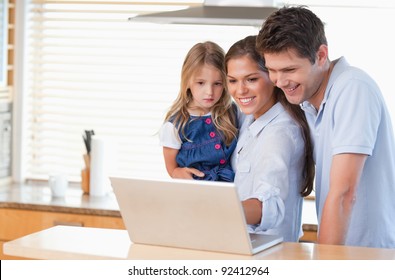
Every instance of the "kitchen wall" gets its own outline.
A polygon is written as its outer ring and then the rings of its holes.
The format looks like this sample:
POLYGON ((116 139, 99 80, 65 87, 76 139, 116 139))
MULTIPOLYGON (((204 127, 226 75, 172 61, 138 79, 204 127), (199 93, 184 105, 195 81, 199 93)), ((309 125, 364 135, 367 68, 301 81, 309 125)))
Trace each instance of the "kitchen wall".
MULTIPOLYGON (((395 63, 395 58, 391 55, 392 41, 390 26, 394 26, 395 16, 395 10, 389 1, 292 1, 301 4, 311 4, 310 8, 322 18, 326 24, 329 46, 330 58, 335 59, 343 54, 350 63, 367 71, 375 78, 381 88, 386 99, 394 121, 395 117, 392 90, 392 67, 395 63), (325 2, 336 5, 340 7, 326 6, 325 2)), ((176 26, 169 27, 152 27, 148 28, 158 35, 147 35, 146 42, 137 42, 142 45, 146 44, 150 47, 150 52, 139 56, 139 60, 144 62, 138 68, 138 74, 139 80, 144 80, 144 89, 138 88, 135 83, 131 88, 131 92, 140 92, 138 98, 142 97, 144 92, 155 94, 154 100, 168 100, 161 105, 161 109, 169 106, 174 96, 165 96, 166 92, 176 94, 178 86, 179 71, 183 57, 193 41, 199 41, 205 39, 217 40, 225 50, 237 39, 233 38, 227 41, 217 35, 222 32, 223 27, 205 27, 200 30, 198 26, 190 27, 191 32, 186 32, 187 28, 176 26), (162 41, 166 30, 172 31, 171 46, 175 45, 173 40, 177 40, 183 30, 189 36, 181 36, 183 40, 192 40, 184 46, 178 45, 177 57, 168 58, 163 55, 165 49, 168 57, 170 42, 165 43, 165 47, 157 42, 159 37, 162 41), (171 75, 163 79, 164 74, 171 75), (151 44, 154 39, 156 44, 151 44), (165 93, 164 87, 168 87, 165 93)), ((83 164, 81 155, 82 151, 78 150, 83 145, 78 130, 74 135, 78 135, 76 152, 73 158, 78 161, 76 165, 74 161, 68 165, 76 168, 75 177, 79 177, 79 164, 83 164)), ((16 159, 14 172, 21 175, 17 177, 23 178, 23 165, 26 161, 16 159)), ((160 149, 153 148, 157 154, 154 161, 156 165, 163 165, 160 149)), ((161 123, 161 118, 160 114, 154 116, 150 113, 150 122, 161 123)), ((20 64, 16 78, 20 78, 27 64, 20 64)), ((137 76, 128 71, 121 75, 117 75, 117 79, 123 75, 130 79, 137 76)), ((22 100, 25 93, 21 90, 13 97, 17 100, 22 100)), ((123 51, 127 52, 127 56, 132 56, 132 49, 123 46, 123 51)), ((147 159, 144 152, 137 165, 142 166, 141 161, 147 159)), ((23 131, 22 126, 18 126, 23 121, 17 121, 16 130, 23 131)), ((243 35, 233 32, 232 36, 238 39, 243 35)), ((27 154, 26 152, 20 153, 22 149, 17 146, 16 151, 20 154, 27 154)), ((136 38, 128 34, 122 40, 130 36, 132 40, 136 38)), ((23 84, 22 79, 17 83, 18 87, 23 84)), ((26 116, 17 116, 19 120, 23 120, 26 116)), ((47 175, 47 169, 40 174, 47 175)), ((234 27, 225 27, 232 31, 234 27)), ((21 114, 26 114, 28 110, 24 110, 21 114)), ((131 133, 132 129, 127 129, 127 133, 131 133)), ((63 149, 70 154, 70 149, 63 149)), ((16 141, 23 138, 15 137, 16 141)), ((131 139, 138 138, 131 135, 131 139)), ((147 141, 140 141, 146 145, 147 141)), ((130 142, 126 142, 130 148, 130 142)), ((40 166, 37 163, 34 167, 40 166)), ((126 40, 121 43, 125 44, 126 40)), ((92 103, 92 107, 96 106, 92 103)))

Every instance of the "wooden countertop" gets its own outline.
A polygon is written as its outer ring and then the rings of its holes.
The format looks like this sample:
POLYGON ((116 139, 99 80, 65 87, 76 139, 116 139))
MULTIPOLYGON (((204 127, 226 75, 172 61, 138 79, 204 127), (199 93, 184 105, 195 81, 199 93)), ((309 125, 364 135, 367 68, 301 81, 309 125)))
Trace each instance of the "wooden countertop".
POLYGON ((33 182, 35 183, 23 184, 12 184, 0 187, 0 208, 5 208, 29 210, 43 211, 74 214, 98 215, 103 216, 120 217, 119 207, 116 200, 115 196, 112 192, 103 197, 95 197, 83 194, 82 190, 79 185, 70 185, 64 198, 53 198, 47 183, 45 182, 33 182))
POLYGON ((395 250, 359 247, 324 245, 309 243, 283 243, 272 247, 258 254, 251 256, 182 249, 135 244, 131 243, 126 230, 120 230, 65 226, 57 226, 11 241, 4 243, 4 254, 33 259, 72 259, 76 260, 89 259, 127 259, 150 260, 204 260, 219 259, 223 260, 234 259, 242 260, 247 259, 296 260, 310 260, 314 259, 341 260, 345 259, 358 260, 391 260, 395 259, 395 250))

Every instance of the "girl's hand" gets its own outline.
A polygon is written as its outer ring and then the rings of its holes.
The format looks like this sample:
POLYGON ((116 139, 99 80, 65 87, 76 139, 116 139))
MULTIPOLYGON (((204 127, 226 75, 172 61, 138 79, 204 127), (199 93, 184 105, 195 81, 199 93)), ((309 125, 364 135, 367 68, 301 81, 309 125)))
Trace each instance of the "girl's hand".
POLYGON ((193 176, 194 175, 198 177, 204 177, 205 175, 205 174, 197 169, 193 168, 183 167, 184 168, 178 167, 174 169, 171 175, 172 178, 185 179, 193 179, 192 175, 193 176))

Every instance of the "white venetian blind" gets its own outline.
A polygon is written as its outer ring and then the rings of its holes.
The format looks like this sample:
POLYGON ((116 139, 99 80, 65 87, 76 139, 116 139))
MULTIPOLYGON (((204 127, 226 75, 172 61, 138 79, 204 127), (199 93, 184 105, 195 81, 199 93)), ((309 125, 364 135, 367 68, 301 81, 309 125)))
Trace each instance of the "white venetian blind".
POLYGON ((82 156, 85 152, 82 136, 85 129, 94 130, 97 135, 115 139, 118 153, 117 173, 128 175, 155 176, 167 176, 157 135, 165 113, 178 92, 181 65, 187 52, 192 45, 200 41, 213 40, 222 46, 225 51, 236 41, 248 35, 257 33, 258 29, 254 27, 182 25, 162 25, 150 23, 128 22, 128 18, 140 13, 173 10, 186 6, 199 4, 204 1, 172 1, 171 3, 162 1, 79 1, 65 0, 59 1, 33 0, 29 2, 27 24, 28 31, 27 50, 27 60, 28 78, 25 95, 28 101, 27 120, 24 142, 26 152, 24 161, 25 179, 46 179, 51 172, 61 172, 69 176, 71 181, 80 181, 80 172, 84 165, 82 156))
POLYGON ((5 95, 7 95, 7 91, 5 87, 7 84, 7 56, 8 48, 7 50, 8 41, 7 43, 8 31, 8 1, 0 0, 0 100, 1 102, 5 95))

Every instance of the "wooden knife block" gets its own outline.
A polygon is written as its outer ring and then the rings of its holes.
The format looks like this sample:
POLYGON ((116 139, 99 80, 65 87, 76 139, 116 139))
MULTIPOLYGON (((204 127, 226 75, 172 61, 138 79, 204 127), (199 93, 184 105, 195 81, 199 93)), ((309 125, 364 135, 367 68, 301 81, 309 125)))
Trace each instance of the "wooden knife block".
POLYGON ((84 194, 89 194, 90 184, 90 170, 89 168, 85 168, 81 170, 81 186, 84 194))

